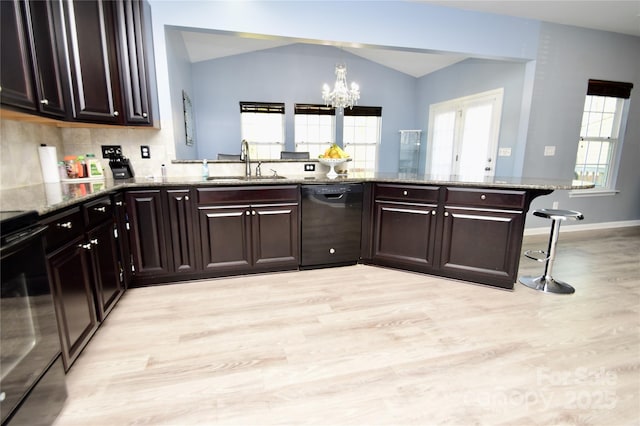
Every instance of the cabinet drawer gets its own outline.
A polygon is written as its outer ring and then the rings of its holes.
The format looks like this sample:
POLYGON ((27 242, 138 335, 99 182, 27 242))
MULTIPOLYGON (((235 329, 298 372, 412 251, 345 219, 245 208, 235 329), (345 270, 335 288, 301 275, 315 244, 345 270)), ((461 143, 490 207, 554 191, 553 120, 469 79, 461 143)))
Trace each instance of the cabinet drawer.
POLYGON ((526 191, 498 190, 475 189, 467 188, 447 188, 446 201, 446 205, 459 205, 492 208, 513 208, 520 209, 524 208, 526 195, 526 191))
POLYGON ((82 214, 80 208, 76 207, 45 219, 42 223, 49 226, 46 235, 46 248, 47 252, 51 252, 57 248, 80 235, 84 232, 84 223, 82 214))
POLYGON ((233 187, 211 188, 201 188, 197 189, 198 204, 219 204, 248 203, 259 202, 264 203, 290 201, 297 202, 299 190, 297 186, 290 186, 260 187, 255 186, 251 187, 233 187))
POLYGON ((83 206, 85 222, 88 228, 90 228, 108 219, 113 218, 113 206, 109 197, 104 197, 97 200, 84 204, 83 206))
POLYGON ((375 198, 380 199, 398 201, 430 202, 434 203, 438 203, 439 187, 425 186, 399 185, 386 184, 375 184, 375 198))

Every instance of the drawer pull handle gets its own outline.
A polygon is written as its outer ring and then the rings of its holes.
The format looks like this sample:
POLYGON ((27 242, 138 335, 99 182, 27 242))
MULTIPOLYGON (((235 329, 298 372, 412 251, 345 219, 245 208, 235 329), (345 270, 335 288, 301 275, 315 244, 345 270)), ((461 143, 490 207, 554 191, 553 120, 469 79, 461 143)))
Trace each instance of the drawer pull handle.
POLYGON ((49 101, 47 99, 43 99, 39 102, 43 105, 49 105, 49 101))
POLYGON ((59 223, 58 222, 57 227, 60 228, 71 229, 72 227, 73 226, 71 221, 67 221, 69 222, 59 223))
POLYGON ((250 213, 255 216, 256 215, 256 211, 254 210, 250 213))
POLYGON ((185 201, 189 201, 189 196, 187 195, 184 197, 185 201))
POLYGON ((482 194, 480 198, 483 200, 487 199, 486 198, 486 195, 482 194))
POLYGON ((448 211, 447 213, 446 211, 444 214, 445 217, 448 217, 449 215, 448 211))
POLYGON ((245 215, 250 215, 250 211, 246 210, 248 211, 245 211, 245 215))
POLYGON ((436 213, 436 212, 434 209, 431 213, 431 215, 435 215, 436 213))
POLYGON ((123 206, 123 202, 122 201, 118 201, 114 204, 116 204, 116 206, 123 206))
POLYGON ((105 213, 103 212, 106 212, 106 207, 104 206, 100 206, 102 207, 96 207, 95 206, 94 211, 105 213))
POLYGON ((334 248, 330 248, 329 252, 330 254, 334 254, 335 253, 335 249, 334 248))
POLYGON ((404 190, 406 191, 403 191, 403 195, 407 196, 408 195, 408 191, 404 190))
POLYGON ((90 243, 88 244, 78 244, 78 248, 82 248, 87 250, 91 250, 91 245, 90 243))
POLYGON ((90 244, 97 245, 98 245, 98 239, 91 239, 90 242, 90 244))

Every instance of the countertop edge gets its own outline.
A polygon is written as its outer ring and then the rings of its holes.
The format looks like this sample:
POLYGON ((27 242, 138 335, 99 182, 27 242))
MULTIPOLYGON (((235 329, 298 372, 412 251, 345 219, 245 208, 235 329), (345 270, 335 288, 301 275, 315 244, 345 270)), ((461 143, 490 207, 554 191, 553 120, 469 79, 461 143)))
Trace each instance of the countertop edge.
POLYGON ((319 177, 310 178, 302 176, 270 179, 269 177, 228 179, 221 175, 217 180, 215 176, 207 180, 197 177, 172 177, 161 179, 131 179, 119 181, 108 179, 96 182, 40 184, 0 191, 2 209, 7 211, 7 204, 12 204, 10 210, 36 210, 42 217, 56 212, 121 190, 154 187, 171 187, 188 185, 197 187, 234 186, 288 185, 307 184, 376 183, 443 186, 513 190, 541 190, 545 191, 586 189, 594 187, 593 183, 578 181, 556 181, 540 179, 531 179, 509 178, 503 179, 495 178, 490 181, 467 181, 456 178, 452 179, 398 176, 375 174, 367 176, 340 176, 334 179, 319 177), (31 191, 31 197, 23 196, 25 191, 31 191))

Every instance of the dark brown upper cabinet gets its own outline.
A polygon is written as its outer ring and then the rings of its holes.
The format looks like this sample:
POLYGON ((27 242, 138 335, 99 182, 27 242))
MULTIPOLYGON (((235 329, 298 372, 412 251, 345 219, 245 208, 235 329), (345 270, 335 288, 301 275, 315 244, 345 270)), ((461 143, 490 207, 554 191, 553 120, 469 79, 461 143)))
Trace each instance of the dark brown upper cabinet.
POLYGON ((2 32, 1 37, 1 103, 36 113, 60 119, 67 118, 70 103, 69 90, 66 77, 68 72, 64 55, 64 46, 62 34, 62 5, 60 1, 1 1, 2 32))
POLYGON ((152 48, 149 17, 143 0, 98 0, 38 1, 14 0, 2 2, 2 104, 28 112, 65 120, 91 123, 142 126, 152 125, 152 100, 156 99, 151 92, 153 71, 152 48))
POLYGON ((65 24, 67 31, 67 46, 69 58, 71 82, 74 104, 73 118, 82 121, 118 124, 125 124, 121 106, 122 102, 117 58, 115 22, 112 2, 99 0, 85 1, 76 1, 64 2, 65 24))
POLYGON ((122 94, 125 117, 127 124, 140 124, 147 125, 151 124, 151 103, 149 95, 149 72, 145 51, 150 49, 145 47, 145 30, 143 11, 143 3, 135 0, 123 0, 114 3, 118 33, 117 45, 119 54, 120 72, 122 76, 122 94))

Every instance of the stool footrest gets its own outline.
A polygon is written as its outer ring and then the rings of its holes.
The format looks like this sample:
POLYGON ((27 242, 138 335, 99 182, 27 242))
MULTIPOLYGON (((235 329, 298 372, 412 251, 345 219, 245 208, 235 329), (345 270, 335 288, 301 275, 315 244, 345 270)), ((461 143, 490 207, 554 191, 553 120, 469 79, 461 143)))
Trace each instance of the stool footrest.
POLYGON ((524 253, 525 257, 529 258, 530 259, 535 260, 539 262, 546 262, 550 258, 547 252, 543 250, 526 250, 524 253), (539 257, 532 254, 540 254, 546 256, 543 258, 539 257))

